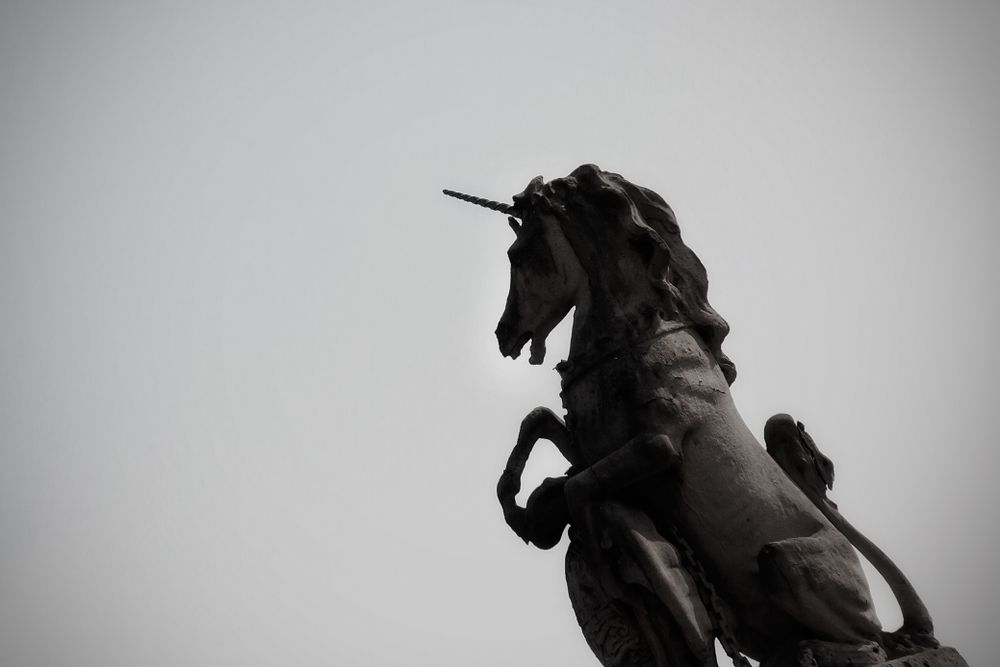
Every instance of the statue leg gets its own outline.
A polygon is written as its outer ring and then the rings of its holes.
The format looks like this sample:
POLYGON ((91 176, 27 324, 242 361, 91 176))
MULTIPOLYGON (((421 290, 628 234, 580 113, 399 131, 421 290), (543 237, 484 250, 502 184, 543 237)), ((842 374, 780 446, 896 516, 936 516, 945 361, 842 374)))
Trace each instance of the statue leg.
POLYGON ((879 641, 881 632, 857 557, 848 542, 840 534, 821 533, 809 536, 791 538, 765 545, 758 555, 759 568, 771 599, 800 623, 804 630, 804 637, 822 637, 828 641, 808 640, 800 643, 800 660, 807 659, 817 665, 850 664, 877 664, 886 658, 879 641))
MULTIPOLYGON (((516 534, 527 542, 533 537, 532 518, 525 508, 519 507, 516 502, 516 494, 520 491, 521 475, 534 446, 538 440, 545 439, 553 442, 565 458, 572 464, 576 462, 576 455, 573 450, 570 435, 563 421, 548 408, 538 407, 533 410, 523 419, 516 443, 509 456, 507 464, 498 482, 497 494, 506 521, 516 534)), ((557 530, 554 525, 549 537, 553 537, 558 541, 564 522, 557 530)), ((549 544, 549 540, 543 540, 544 548, 554 547, 555 542, 549 544)), ((543 486, 551 482, 555 483, 559 480, 546 480, 543 486)))
MULTIPOLYGON (((566 575, 570 599, 583 635, 603 667, 717 667, 712 639, 708 636, 708 644, 697 651, 691 650, 684 630, 662 602, 651 590, 651 586, 629 554, 618 545, 605 543, 606 548, 602 549, 584 543, 594 538, 571 529, 571 541, 566 556, 566 575)), ((597 512, 596 522, 605 530, 603 512, 597 512)))
POLYGON ((658 532, 649 516, 638 509, 616 501, 601 502, 599 511, 612 541, 622 554, 620 569, 622 578, 638 584, 650 592, 677 629, 688 650, 699 665, 714 664, 714 638, 711 621, 699 595, 695 581, 684 567, 679 552, 667 539, 658 532))
POLYGON ((590 501, 598 499, 602 494, 618 489, 640 480, 678 466, 682 460, 682 451, 679 445, 679 440, 663 433, 646 433, 632 438, 621 447, 574 475, 566 482, 565 493, 570 515, 578 522, 584 517, 584 508, 590 501))

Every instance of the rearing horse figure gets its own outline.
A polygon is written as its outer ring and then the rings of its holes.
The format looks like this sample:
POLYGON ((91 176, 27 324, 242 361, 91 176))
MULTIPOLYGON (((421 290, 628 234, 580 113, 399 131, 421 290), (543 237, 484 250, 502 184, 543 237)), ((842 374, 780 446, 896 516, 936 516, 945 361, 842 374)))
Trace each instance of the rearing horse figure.
POLYGON ((496 332, 502 354, 515 359, 530 340, 530 363, 543 363, 546 335, 575 308, 569 356, 560 365, 565 424, 545 408, 528 415, 498 490, 508 523, 525 539, 547 548, 557 543, 567 522, 571 525, 567 569, 572 602, 589 643, 604 665, 715 665, 713 638, 717 636, 739 661, 735 648, 769 666, 809 664, 878 664, 886 659, 867 584, 853 547, 760 446, 736 410, 729 388, 737 372, 720 348, 729 327, 708 303, 706 269, 682 240, 672 209, 657 194, 589 164, 546 184, 538 177, 509 205, 462 197, 509 214, 517 238, 508 251, 511 267, 510 293, 496 332), (545 481, 523 510, 513 500, 530 447, 540 438, 552 440, 572 465, 567 477, 545 481))

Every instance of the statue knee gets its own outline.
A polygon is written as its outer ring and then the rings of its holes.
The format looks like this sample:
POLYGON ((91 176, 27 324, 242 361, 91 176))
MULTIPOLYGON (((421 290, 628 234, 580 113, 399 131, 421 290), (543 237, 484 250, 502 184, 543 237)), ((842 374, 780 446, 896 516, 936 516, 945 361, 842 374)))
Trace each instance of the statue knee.
POLYGON ((653 468, 661 468, 664 461, 673 464, 679 462, 681 458, 681 450, 675 444, 672 438, 663 434, 639 436, 632 441, 636 443, 635 449, 639 457, 653 468))

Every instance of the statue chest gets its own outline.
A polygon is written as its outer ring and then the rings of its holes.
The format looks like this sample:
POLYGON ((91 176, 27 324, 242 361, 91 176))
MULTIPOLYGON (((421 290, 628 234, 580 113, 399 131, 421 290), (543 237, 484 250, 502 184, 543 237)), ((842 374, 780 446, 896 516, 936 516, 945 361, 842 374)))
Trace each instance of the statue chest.
POLYGON ((642 344, 606 356, 587 366, 563 370, 562 402, 567 414, 565 422, 584 461, 593 462, 612 452, 637 435, 651 433, 680 434, 715 409, 719 401, 729 397, 728 386, 718 366, 700 339, 685 328, 654 337, 642 344))

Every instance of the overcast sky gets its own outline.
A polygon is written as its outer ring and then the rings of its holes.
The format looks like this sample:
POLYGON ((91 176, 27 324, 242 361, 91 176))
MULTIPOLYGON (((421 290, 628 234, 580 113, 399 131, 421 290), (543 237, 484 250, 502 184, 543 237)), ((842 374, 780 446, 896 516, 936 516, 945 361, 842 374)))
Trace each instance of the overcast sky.
MULTIPOLYGON (((725 349, 740 369, 734 397, 755 434, 775 411, 802 419, 838 469, 833 496, 845 514, 895 558, 929 605, 942 640, 982 667, 995 660, 1000 612, 997 445, 998 210, 1000 206, 1000 5, 983 3, 644 3, 576 2, 380 2, 4 3, 0 17, 0 664, 12 667, 431 666, 596 665, 574 621, 562 575, 564 544, 546 553, 524 546, 504 524, 493 492, 522 416, 537 404, 560 408, 555 364, 566 351, 566 327, 553 334, 543 367, 501 359, 492 334, 506 296, 510 232, 501 216, 441 196, 444 187, 505 201, 538 173, 554 179, 589 161, 657 191, 675 208, 685 237, 709 269, 711 302, 733 327, 725 349)), ((885 585, 872 581, 883 623, 894 630, 900 616, 885 585)), ((528 474, 535 481, 562 468, 554 449, 541 448, 528 474)))

